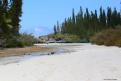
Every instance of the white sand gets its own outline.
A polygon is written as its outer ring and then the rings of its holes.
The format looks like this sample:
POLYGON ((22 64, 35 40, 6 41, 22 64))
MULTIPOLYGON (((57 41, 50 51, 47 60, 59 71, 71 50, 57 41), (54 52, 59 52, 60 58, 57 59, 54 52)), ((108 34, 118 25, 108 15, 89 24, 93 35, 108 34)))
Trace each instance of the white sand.
POLYGON ((73 49, 77 52, 67 53, 60 55, 44 56, 36 57, 17 63, 13 63, 5 65, 0 65, 0 81, 121 81, 121 48, 115 47, 98 46, 94 45, 86 44, 81 45, 83 46, 76 46, 71 49, 73 49))

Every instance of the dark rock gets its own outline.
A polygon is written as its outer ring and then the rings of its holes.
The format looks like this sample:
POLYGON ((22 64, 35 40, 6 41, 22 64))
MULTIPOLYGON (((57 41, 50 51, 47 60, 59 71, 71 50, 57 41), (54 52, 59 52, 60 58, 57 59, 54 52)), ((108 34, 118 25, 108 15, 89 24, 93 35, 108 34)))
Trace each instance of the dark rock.
POLYGON ((55 52, 51 52, 51 55, 55 54, 55 52))

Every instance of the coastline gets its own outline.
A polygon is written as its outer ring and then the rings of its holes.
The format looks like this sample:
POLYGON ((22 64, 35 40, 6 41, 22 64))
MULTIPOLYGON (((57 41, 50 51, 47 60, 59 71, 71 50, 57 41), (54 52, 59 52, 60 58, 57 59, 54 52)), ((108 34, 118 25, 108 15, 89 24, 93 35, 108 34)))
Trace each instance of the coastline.
POLYGON ((26 60, 41 56, 43 57, 44 56, 58 55, 68 53, 74 52, 75 51, 71 49, 76 47, 74 46, 78 46, 78 44, 71 44, 67 43, 69 44, 65 43, 67 44, 62 43, 64 44, 60 43, 50 43, 48 44, 35 44, 34 46, 22 48, 10 48, 2 50, 0 50, 1 55, 0 56, 0 65, 5 65, 9 64, 16 63, 26 60))

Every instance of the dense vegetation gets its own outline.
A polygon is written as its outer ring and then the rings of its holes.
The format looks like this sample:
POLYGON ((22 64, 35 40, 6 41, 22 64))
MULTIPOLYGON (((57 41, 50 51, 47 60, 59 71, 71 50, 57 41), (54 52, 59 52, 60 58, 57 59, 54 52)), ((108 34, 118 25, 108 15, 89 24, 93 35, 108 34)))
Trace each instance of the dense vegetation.
POLYGON ((75 35, 71 35, 58 33, 56 34, 50 34, 48 35, 50 39, 51 38, 55 39, 58 43, 60 41, 61 42, 72 43, 77 42, 81 42, 80 38, 78 37, 80 36, 75 35))
POLYGON ((27 39, 29 41, 28 37, 32 39, 33 37, 33 36, 25 34, 20 34, 19 32, 20 26, 19 22, 21 21, 20 17, 22 16, 22 0, 0 0, 0 47, 20 47, 20 46, 22 47, 28 45, 33 45, 31 44, 32 43, 34 42, 30 42, 27 43, 27 39), (28 44, 29 43, 30 43, 30 44, 28 44))
POLYGON ((19 31, 20 25, 19 25, 21 14, 22 16, 22 0, 0 0, 0 14, 1 12, 0 17, 0 28, 1 32, 0 33, 2 34, 1 37, 5 38, 5 37, 9 35, 9 36, 13 36, 14 34, 14 36, 19 35, 19 31))
POLYGON ((117 26, 117 28, 113 29, 108 29, 100 32, 91 37, 90 41, 93 43, 95 43, 99 45, 103 45, 112 46, 112 45, 119 46, 121 47, 121 26, 117 26))
MULTIPOLYGON (((81 6, 79 11, 78 14, 75 14, 74 9, 72 11, 72 16, 67 18, 65 18, 64 22, 62 24, 58 24, 58 23, 57 21, 57 25, 54 26, 54 34, 60 33, 66 35, 75 35, 79 36, 80 40, 82 40, 84 42, 90 42, 90 40, 90 39, 93 35, 93 39, 92 37, 91 41, 93 41, 93 43, 96 41, 103 39, 98 36, 101 35, 97 33, 101 32, 102 34, 104 33, 104 35, 107 39, 109 38, 108 34, 107 37, 105 34, 108 33, 107 34, 109 33, 112 35, 118 31, 116 31, 115 30, 117 25, 121 25, 121 14, 116 8, 112 9, 109 6, 105 11, 101 6, 99 12, 99 14, 97 10, 93 11, 89 11, 87 7, 85 11, 84 11, 81 6), (115 32, 111 33, 110 32, 112 31, 110 30, 114 30, 115 32), (94 37, 95 34, 96 37, 94 37), (106 33, 105 33, 103 32, 107 32, 106 33), (100 39, 97 38, 99 37, 100 39), (104 31, 105 29, 106 31, 104 31), (94 41, 93 40, 94 38, 94 41)), ((115 39, 115 38, 112 37, 112 39, 115 39)), ((113 45, 115 44, 110 44, 113 45)), ((116 40, 112 40, 114 41, 116 40)))

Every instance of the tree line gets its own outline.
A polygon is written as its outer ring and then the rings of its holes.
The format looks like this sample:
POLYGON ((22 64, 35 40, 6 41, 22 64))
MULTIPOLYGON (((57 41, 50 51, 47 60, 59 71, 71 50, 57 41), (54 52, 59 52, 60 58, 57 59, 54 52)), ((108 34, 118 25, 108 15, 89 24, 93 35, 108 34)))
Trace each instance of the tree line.
POLYGON ((6 45, 10 43, 10 42, 14 44, 14 43, 16 40, 17 42, 17 38, 15 37, 19 36, 19 32, 20 26, 19 22, 21 21, 20 18, 22 14, 22 0, 0 0, 0 47, 3 46, 8 46, 6 45), (12 41, 13 41, 15 41, 13 43, 12 41))
POLYGON ((19 21, 20 23, 20 18, 22 14, 22 0, 0 0, 0 29, 1 37, 7 37, 5 36, 15 35, 13 36, 18 35, 19 35, 19 30, 20 26, 19 21))
POLYGON ((30 34, 24 33, 20 33, 19 31, 21 26, 20 26, 19 22, 20 24, 22 13, 22 0, 0 0, 0 48, 3 47, 21 47, 33 45, 33 43, 37 40, 30 34))
POLYGON ((121 14, 116 8, 112 9, 111 7, 107 7, 107 10, 106 10, 101 7, 100 6, 99 12, 99 14, 97 10, 91 11, 90 12, 88 8, 84 9, 86 10, 84 11, 81 6, 80 9, 78 13, 76 15, 74 9, 72 11, 72 15, 71 17, 65 18, 64 23, 63 21, 60 25, 57 21, 57 25, 54 25, 54 32, 55 34, 59 33, 69 35, 76 35, 80 37, 80 39, 86 39, 84 40, 89 41, 90 37, 91 36, 98 32, 102 31, 103 30, 112 28, 115 29, 117 25, 121 25, 121 14))

